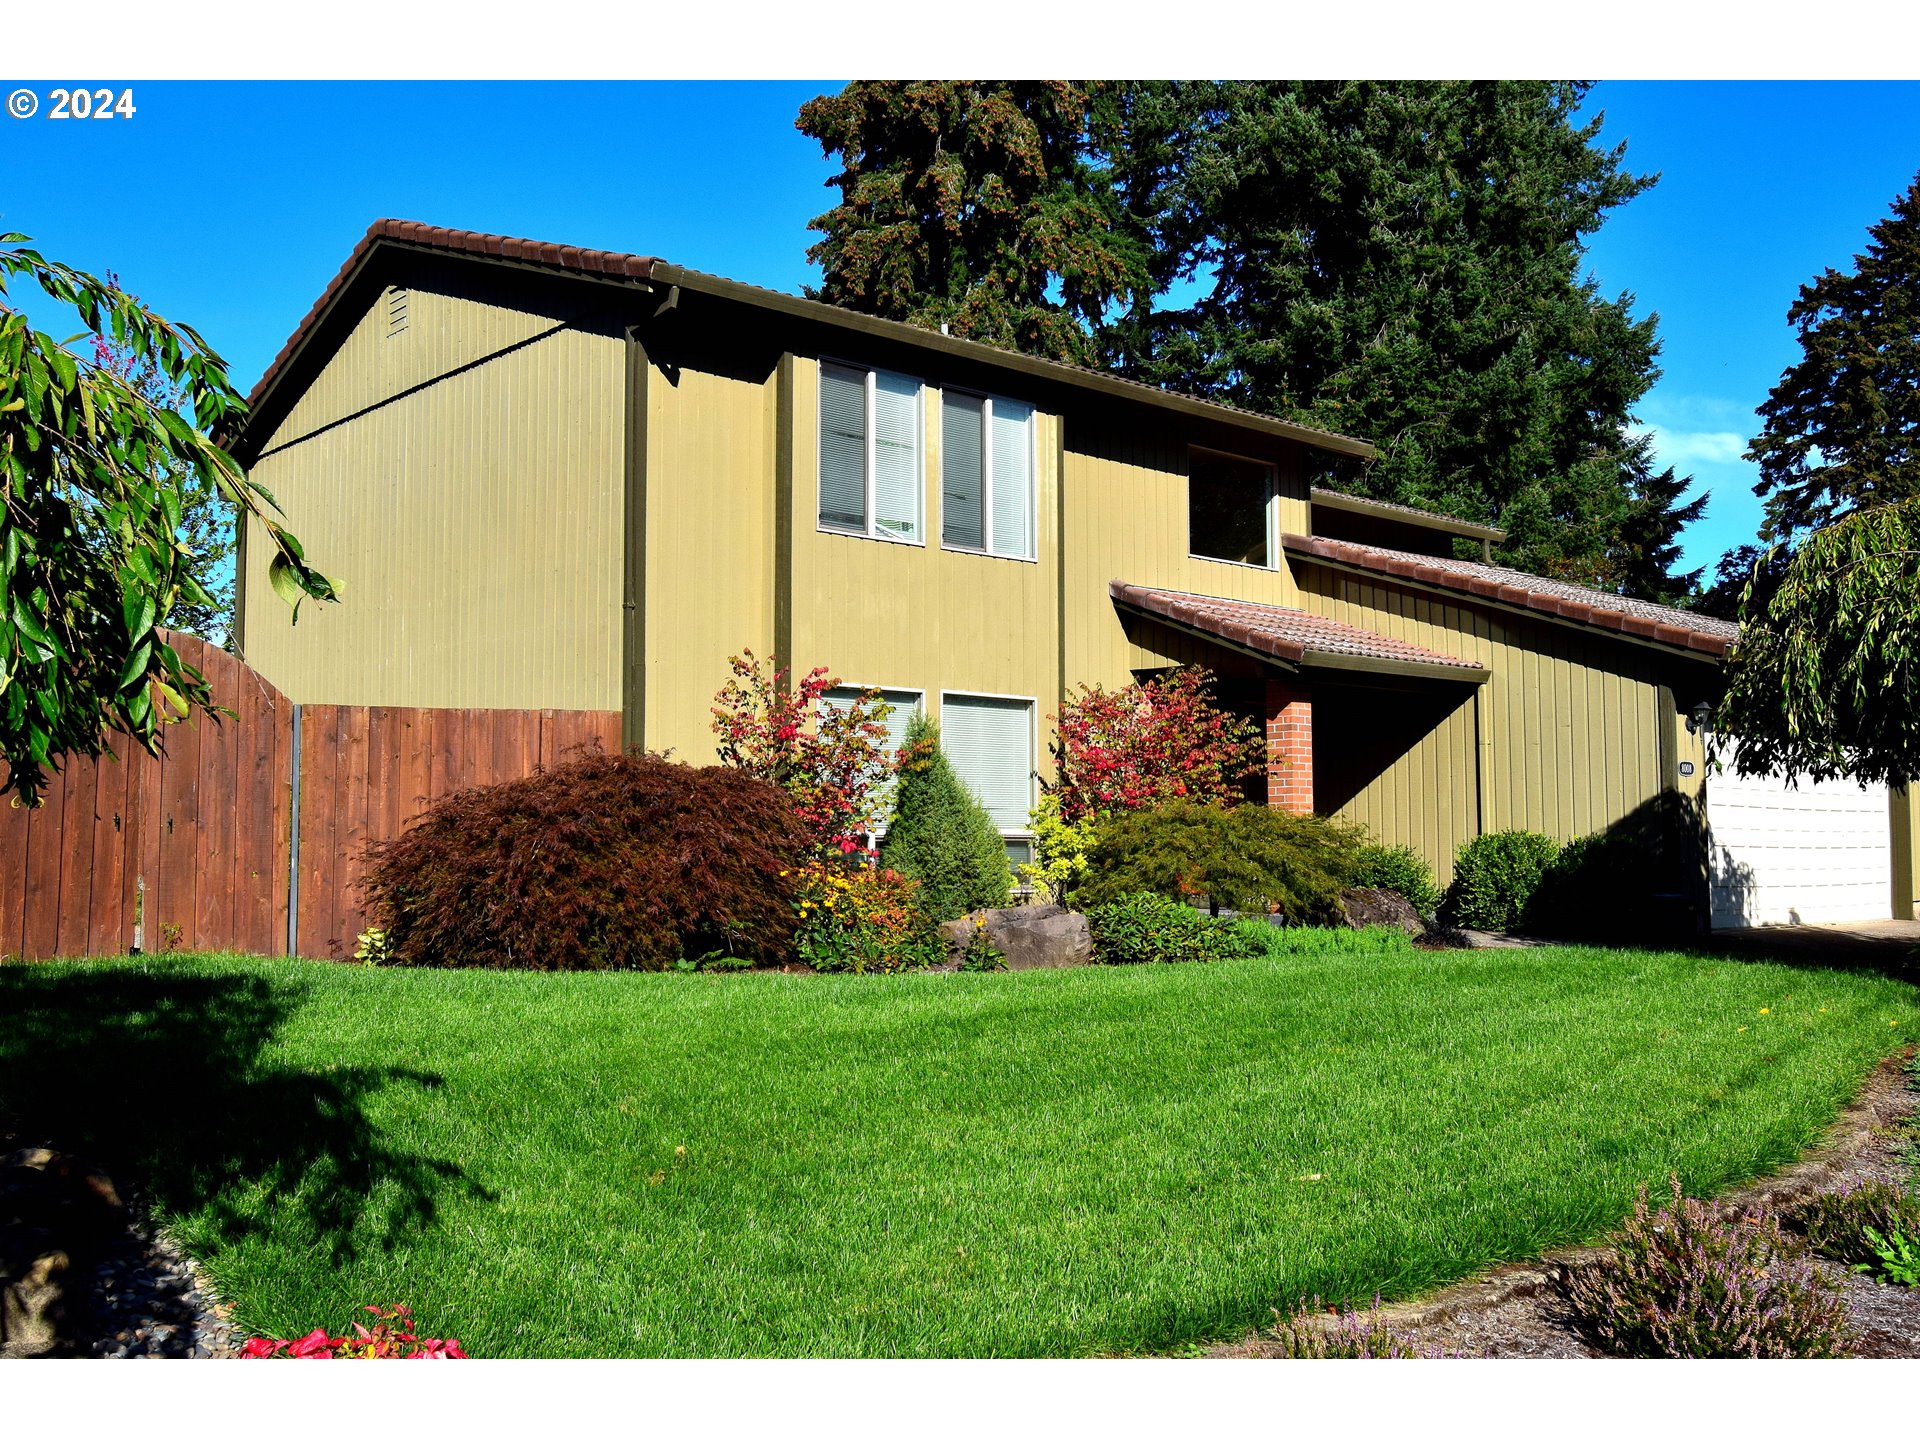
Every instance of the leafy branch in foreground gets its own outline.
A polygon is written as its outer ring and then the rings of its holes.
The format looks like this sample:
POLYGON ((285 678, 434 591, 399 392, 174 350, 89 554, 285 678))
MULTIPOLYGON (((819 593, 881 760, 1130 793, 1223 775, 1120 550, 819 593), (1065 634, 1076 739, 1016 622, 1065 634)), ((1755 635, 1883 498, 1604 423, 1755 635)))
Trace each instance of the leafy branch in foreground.
POLYGON ((19 234, 0 234, 0 759, 9 767, 0 794, 13 790, 33 805, 64 756, 101 754, 111 731, 125 732, 149 751, 158 750, 162 726, 195 710, 217 709, 204 675, 181 659, 162 629, 178 607, 210 603, 180 536, 187 482, 217 493, 237 507, 239 523, 256 520, 272 547, 269 582, 289 604, 338 598, 335 584, 307 563, 299 540, 278 522, 279 505, 211 436, 231 432, 248 412, 221 359, 191 327, 166 321, 117 285, 44 258, 19 234), (32 326, 8 301, 11 281, 30 280, 51 299, 73 307, 93 337, 153 368, 192 411, 192 418, 153 400, 115 368, 84 359, 32 326))

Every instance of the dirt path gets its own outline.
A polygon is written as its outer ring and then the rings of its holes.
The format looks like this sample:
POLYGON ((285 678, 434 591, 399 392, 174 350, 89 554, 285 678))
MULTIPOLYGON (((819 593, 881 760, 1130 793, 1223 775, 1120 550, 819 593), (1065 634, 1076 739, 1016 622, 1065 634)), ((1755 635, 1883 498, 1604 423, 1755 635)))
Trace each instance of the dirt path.
MULTIPOLYGON (((1382 1307, 1378 1315, 1409 1347, 1490 1358, 1596 1358, 1575 1330, 1559 1298, 1566 1275, 1599 1253, 1589 1246, 1552 1251, 1539 1261, 1502 1266, 1419 1300, 1382 1307)), ((1911 1179, 1904 1156, 1920 1121, 1920 1095, 1903 1069, 1909 1057, 1896 1055, 1875 1070, 1859 1096, 1838 1119, 1823 1142, 1798 1163, 1720 1198, 1730 1208, 1762 1207, 1777 1210, 1814 1193, 1835 1190, 1848 1181, 1911 1179)), ((1920 1357, 1920 1290, 1882 1284, 1822 1260, 1819 1266, 1841 1284, 1866 1357, 1920 1357)), ((1278 1353, 1268 1336, 1252 1334, 1206 1352, 1213 1358, 1266 1358, 1278 1353)))

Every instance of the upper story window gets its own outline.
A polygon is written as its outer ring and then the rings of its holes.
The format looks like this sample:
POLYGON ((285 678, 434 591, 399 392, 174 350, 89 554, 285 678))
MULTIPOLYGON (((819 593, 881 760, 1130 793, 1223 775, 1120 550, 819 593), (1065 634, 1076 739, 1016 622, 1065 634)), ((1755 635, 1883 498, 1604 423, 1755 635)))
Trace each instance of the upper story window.
POLYGON ((1189 458, 1189 554, 1271 569, 1277 549, 1273 535, 1274 471, 1262 462, 1194 450, 1189 458))
POLYGON ((942 536, 944 546, 1021 559, 1034 559, 1033 407, 1006 399, 949 391, 943 393, 941 426, 942 536))
POLYGON ((922 501, 921 386, 918 380, 894 373, 822 363, 820 376, 819 453, 819 525, 824 529, 923 544, 922 501))

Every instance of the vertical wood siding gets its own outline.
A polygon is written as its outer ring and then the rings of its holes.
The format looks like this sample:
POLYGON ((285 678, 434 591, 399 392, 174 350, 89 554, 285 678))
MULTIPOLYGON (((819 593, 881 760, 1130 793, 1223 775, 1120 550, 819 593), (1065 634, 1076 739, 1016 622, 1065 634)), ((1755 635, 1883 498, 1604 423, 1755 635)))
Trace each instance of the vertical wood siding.
POLYGON ((280 500, 312 563, 343 584, 338 605, 302 605, 297 628, 266 582, 268 549, 257 532, 248 539, 243 653, 264 675, 298 701, 469 707, 602 709, 619 707, 624 343, 616 336, 558 327, 554 318, 469 299, 415 292, 407 328, 389 339, 384 305, 376 302, 266 445, 254 473, 280 500))
MULTIPOLYGON (((1153 412, 1116 413, 1105 423, 1074 421, 1064 459, 1067 674, 1071 680, 1112 686, 1127 683, 1133 670, 1175 663, 1180 657, 1161 654, 1131 640, 1107 593, 1110 580, 1271 604, 1298 605, 1298 591, 1287 565, 1270 571, 1188 555, 1187 430, 1153 412)), ((1304 525, 1308 495, 1291 447, 1282 445, 1267 453, 1252 451, 1254 457, 1277 462, 1282 527, 1304 525)))
MULTIPOLYGON (((923 511, 926 545, 910 545, 822 532, 818 527, 818 365, 801 359, 791 367, 794 383, 790 528, 792 539, 792 660, 802 668, 823 664, 848 682, 924 692, 929 712, 937 715, 941 691, 1033 697, 1040 718, 1051 712, 1060 689, 1058 484, 1059 418, 1042 410, 1035 413, 1035 562, 946 550, 940 545, 939 388, 929 383, 922 392, 924 437, 923 511)), ((697 697, 704 748, 695 759, 711 754, 712 738, 705 728, 711 689, 697 697)), ((1031 398, 1012 385, 1003 393, 1017 401, 1031 398)))
POLYGON ((715 760, 710 708, 714 695, 730 676, 728 657, 750 649, 763 658, 773 653, 773 504, 777 376, 760 383, 685 368, 671 385, 656 375, 647 391, 644 742, 652 750, 672 749, 676 758, 699 765, 715 760))
MULTIPOLYGON (((1603 829, 1656 798, 1668 783, 1664 757, 1678 719, 1662 696, 1661 658, 1641 647, 1319 566, 1301 565, 1302 607, 1337 620, 1477 662, 1492 671, 1476 704, 1462 703, 1342 806, 1342 812, 1363 821, 1390 842, 1414 845, 1447 877, 1454 848, 1473 833, 1476 810, 1487 830, 1532 829, 1562 841, 1603 829), (1485 786, 1476 797, 1471 788, 1479 770, 1485 786), (1475 764, 1476 739, 1483 763, 1475 764)), ((1317 738, 1329 750, 1342 743, 1341 735, 1322 727, 1317 738)))

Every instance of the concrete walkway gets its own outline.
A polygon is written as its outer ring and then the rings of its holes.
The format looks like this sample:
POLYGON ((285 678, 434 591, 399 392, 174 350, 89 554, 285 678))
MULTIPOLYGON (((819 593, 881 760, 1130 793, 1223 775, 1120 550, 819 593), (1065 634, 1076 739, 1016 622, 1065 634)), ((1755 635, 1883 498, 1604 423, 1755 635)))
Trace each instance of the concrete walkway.
POLYGON ((1776 955, 1782 958, 1817 960, 1843 967, 1869 967, 1912 974, 1920 970, 1920 920, 1884 920, 1841 924, 1782 925, 1712 931, 1709 939, 1714 946, 1743 952, 1776 955))

